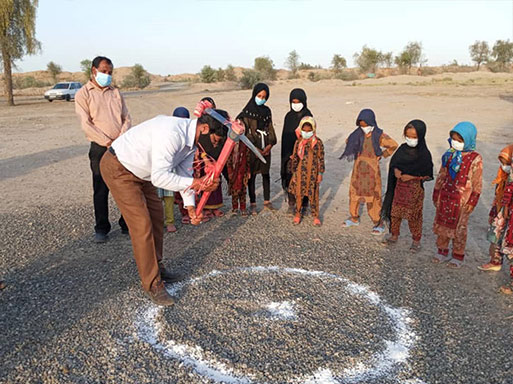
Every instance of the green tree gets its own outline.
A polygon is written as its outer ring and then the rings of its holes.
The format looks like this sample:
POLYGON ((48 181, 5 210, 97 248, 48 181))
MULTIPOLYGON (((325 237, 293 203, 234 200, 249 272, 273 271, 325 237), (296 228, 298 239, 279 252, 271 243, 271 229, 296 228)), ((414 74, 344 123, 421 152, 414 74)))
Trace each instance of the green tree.
POLYGON ((381 52, 371 48, 369 48, 365 45, 364 45, 361 52, 353 55, 354 60, 356 64, 360 69, 361 72, 369 72, 374 73, 378 70, 379 65, 382 61, 383 54, 381 52))
POLYGON ((381 62, 387 68, 391 68, 393 64, 394 61, 393 54, 392 52, 386 52, 388 53, 383 53, 381 59, 382 59, 381 62))
POLYGON ((263 56, 255 58, 254 63, 254 70, 260 73, 261 77, 261 80, 276 80, 276 72, 273 61, 267 56, 263 56))
POLYGON ((395 62, 401 69, 406 70, 410 70, 412 66, 419 64, 420 65, 426 61, 423 56, 422 49, 422 44, 419 42, 411 42, 407 44, 407 45, 399 55, 395 57, 395 62))
POLYGON ((240 80, 240 84, 241 88, 246 89, 250 89, 254 87, 257 83, 263 80, 261 73, 255 70, 249 69, 244 69, 243 72, 242 76, 240 80))
POLYGON ((296 50, 294 50, 290 52, 288 57, 285 63, 285 65, 292 73, 292 74, 294 78, 297 74, 298 69, 299 65, 299 59, 300 57, 296 50))
POLYGON ((52 61, 50 61, 47 65, 47 71, 50 72, 51 75, 55 83, 57 81, 57 77, 62 71, 62 67, 52 61))
POLYGON ((12 70, 15 61, 21 59, 23 56, 37 53, 41 47, 40 43, 35 37, 35 32, 36 10, 38 4, 38 0, 2 0, 0 3, 0 48, 2 56, 2 64, 4 72, 4 80, 7 103, 10 107, 14 105, 13 88, 12 70))
POLYGON ((139 64, 135 64, 132 68, 131 72, 124 80, 122 86, 125 88, 137 88, 142 89, 148 86, 151 82, 150 76, 143 66, 139 64))
POLYGON ((201 82, 208 83, 212 83, 216 81, 216 70, 214 70, 211 66, 207 65, 205 65, 202 69, 200 73, 200 76, 201 82))
POLYGON ((497 40, 493 47, 492 51, 492 55, 495 61, 498 65, 501 70, 506 70, 508 65, 513 61, 513 42, 510 42, 509 39, 505 41, 503 40, 497 40))
POLYGON ((224 81, 226 77, 226 73, 225 72, 222 68, 218 68, 218 70, 216 72, 216 81, 221 82, 223 82, 224 81))
POLYGON ((91 75, 92 61, 88 59, 85 59, 81 61, 80 64, 81 69, 84 74, 85 79, 86 83, 91 77, 91 75))
POLYGON ((341 73, 343 69, 347 67, 347 63, 345 58, 340 55, 336 54, 335 54, 332 59, 331 63, 331 67, 333 71, 336 74, 341 73))
POLYGON ((488 43, 485 41, 475 41, 475 43, 469 46, 469 50, 471 58, 477 65, 477 70, 478 72, 481 64, 488 61, 490 56, 490 49, 488 43))
POLYGON ((232 65, 228 65, 225 71, 225 76, 227 81, 237 81, 237 79, 234 68, 232 65))

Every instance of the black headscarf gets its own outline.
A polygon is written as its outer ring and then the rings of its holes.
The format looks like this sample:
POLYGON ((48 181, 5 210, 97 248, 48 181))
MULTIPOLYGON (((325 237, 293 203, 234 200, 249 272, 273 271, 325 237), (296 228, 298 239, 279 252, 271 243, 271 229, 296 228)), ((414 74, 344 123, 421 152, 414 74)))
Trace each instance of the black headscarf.
POLYGON ((397 181, 394 170, 395 168, 399 169, 402 173, 413 176, 428 177, 426 181, 433 179, 433 166, 432 157, 425 140, 426 132, 426 124, 420 120, 412 120, 406 126, 404 130, 405 134, 408 128, 412 127, 416 130, 418 138, 418 143, 416 147, 410 147, 405 143, 400 146, 394 154, 391 159, 389 167, 387 190, 383 204, 381 215, 382 219, 390 221, 392 205, 397 181))
POLYGON ((251 98, 243 109, 241 113, 237 117, 237 119, 241 119, 245 117, 256 120, 258 129, 263 130, 267 128, 268 124, 272 121, 272 117, 270 108, 265 105, 258 106, 255 101, 255 96, 263 90, 265 90, 267 95, 265 100, 268 100, 270 96, 270 91, 268 86, 264 83, 259 83, 254 86, 251 98))
POLYGON ((299 123, 304 116, 313 116, 311 112, 307 107, 307 96, 304 90, 299 88, 295 88, 291 92, 289 97, 290 111, 286 114, 282 133, 281 150, 281 173, 282 186, 284 190, 287 190, 290 182, 290 177, 288 173, 287 166, 288 161, 293 152, 293 149, 297 138, 295 131, 299 125, 299 123), (296 113, 292 108, 292 100, 298 99, 303 105, 303 109, 296 113))
POLYGON ((347 143, 343 154, 338 158, 341 159, 345 158, 349 161, 355 160, 362 153, 365 135, 360 126, 360 122, 363 121, 369 126, 375 127, 374 128, 371 134, 371 138, 374 150, 376 156, 381 156, 383 152, 380 146, 380 141, 383 131, 378 127, 374 112, 370 109, 362 109, 359 114, 356 121, 358 128, 351 133, 347 140, 347 143))

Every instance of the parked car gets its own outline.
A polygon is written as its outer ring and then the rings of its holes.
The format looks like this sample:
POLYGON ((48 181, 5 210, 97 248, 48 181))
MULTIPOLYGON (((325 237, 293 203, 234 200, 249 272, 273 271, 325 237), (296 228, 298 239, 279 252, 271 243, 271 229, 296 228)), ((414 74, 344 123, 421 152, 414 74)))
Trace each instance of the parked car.
POLYGON ((50 103, 54 100, 64 100, 69 101, 75 98, 76 93, 83 85, 79 82, 59 82, 51 89, 45 92, 44 96, 50 103))

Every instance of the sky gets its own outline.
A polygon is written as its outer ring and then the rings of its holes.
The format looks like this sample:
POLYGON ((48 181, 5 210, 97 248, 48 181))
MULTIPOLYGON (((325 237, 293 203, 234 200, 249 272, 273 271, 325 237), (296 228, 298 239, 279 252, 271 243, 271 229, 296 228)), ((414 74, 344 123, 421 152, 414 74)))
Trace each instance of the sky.
POLYGON ((409 41, 421 41, 429 65, 448 64, 454 60, 461 64, 471 64, 468 48, 475 40, 485 40, 492 46, 497 39, 513 39, 513 0, 425 0, 379 1, 363 0, 252 0, 180 0, 40 0, 37 13, 36 37, 42 44, 42 52, 17 62, 18 71, 22 72, 46 69, 47 62, 54 61, 66 71, 80 71, 80 61, 102 55, 110 57, 116 67, 141 64, 151 73, 162 75, 199 72, 204 65, 223 68, 229 65, 251 67, 256 56, 270 56, 277 68, 284 68, 289 51, 295 50, 299 53, 301 62, 329 67, 334 53, 345 57, 351 67, 353 55, 365 45, 386 52, 392 51, 396 56, 409 41))

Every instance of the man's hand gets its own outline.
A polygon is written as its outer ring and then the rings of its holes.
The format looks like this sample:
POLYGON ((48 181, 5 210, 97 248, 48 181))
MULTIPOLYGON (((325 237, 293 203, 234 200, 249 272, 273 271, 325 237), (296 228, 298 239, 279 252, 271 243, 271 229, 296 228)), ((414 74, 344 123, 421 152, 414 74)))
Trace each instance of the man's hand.
POLYGON ((194 180, 190 188, 197 192, 203 191, 207 192, 211 192, 216 190, 218 188, 220 181, 219 177, 214 179, 209 183, 205 183, 204 178, 194 178, 194 180))
POLYGON ((244 125, 240 120, 235 120, 237 121, 233 121, 231 125, 231 129, 237 134, 239 135, 244 134, 245 130, 245 126, 244 125))
POLYGON ((271 145, 267 145, 261 152, 263 156, 265 156, 269 155, 270 151, 271 151, 272 147, 271 145))
POLYGON ((193 114, 197 117, 199 118, 204 113, 205 109, 213 108, 213 106, 209 101, 205 100, 198 102, 194 110, 193 114))
POLYGON ((190 223, 193 225, 197 225, 201 224, 201 223, 204 218, 202 214, 198 216, 196 215, 196 211, 194 206, 186 206, 190 220, 190 223))

